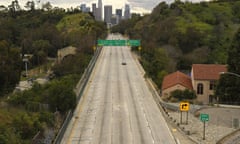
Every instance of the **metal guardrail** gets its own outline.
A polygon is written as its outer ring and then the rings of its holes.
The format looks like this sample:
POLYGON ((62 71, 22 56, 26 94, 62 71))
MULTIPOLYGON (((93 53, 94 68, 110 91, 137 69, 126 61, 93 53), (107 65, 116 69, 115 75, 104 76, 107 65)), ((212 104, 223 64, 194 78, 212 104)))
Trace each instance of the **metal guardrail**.
POLYGON ((56 138, 53 143, 56 144, 60 144, 60 143, 62 139, 62 137, 63 137, 69 123, 72 118, 73 114, 71 110, 69 110, 67 115, 62 126, 59 131, 56 137, 56 138))
POLYGON ((100 54, 100 53, 102 49, 102 47, 98 47, 95 52, 95 53, 88 66, 85 70, 82 76, 75 89, 75 92, 77 96, 77 103, 79 102, 83 93, 85 87, 89 79, 93 69, 95 65, 97 59, 100 54))
MULTIPOLYGON (((78 104, 83 94, 85 88, 87 84, 92 72, 98 58, 101 52, 102 48, 103 47, 98 47, 95 52, 94 55, 89 63, 88 67, 85 70, 81 78, 75 88, 74 91, 76 94, 77 98, 77 102, 78 104)), ((67 115, 62 126, 57 135, 53 143, 54 144, 60 144, 70 122, 73 116, 73 111, 75 110, 69 110, 67 115)))
MULTIPOLYGON (((161 104, 163 106, 167 109, 174 111, 179 111, 179 103, 169 103, 162 101, 161 104)), ((205 108, 205 106, 201 106, 192 104, 190 104, 190 108, 189 112, 193 114, 196 114, 194 113, 202 108, 205 108)))

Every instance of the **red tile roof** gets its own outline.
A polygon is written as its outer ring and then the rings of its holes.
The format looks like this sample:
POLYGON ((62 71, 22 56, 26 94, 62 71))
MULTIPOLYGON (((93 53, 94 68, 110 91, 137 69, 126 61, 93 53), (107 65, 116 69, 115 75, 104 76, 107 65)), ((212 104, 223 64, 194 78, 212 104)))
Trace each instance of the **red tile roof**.
POLYGON ((175 72, 164 77, 162 85, 162 90, 169 88, 178 84, 182 85, 183 86, 192 90, 193 89, 191 79, 189 76, 181 72, 177 71, 178 72, 175 72))
POLYGON ((226 65, 212 64, 193 64, 192 67, 192 75, 195 80, 218 80, 220 76, 220 72, 227 72, 227 67, 226 65))

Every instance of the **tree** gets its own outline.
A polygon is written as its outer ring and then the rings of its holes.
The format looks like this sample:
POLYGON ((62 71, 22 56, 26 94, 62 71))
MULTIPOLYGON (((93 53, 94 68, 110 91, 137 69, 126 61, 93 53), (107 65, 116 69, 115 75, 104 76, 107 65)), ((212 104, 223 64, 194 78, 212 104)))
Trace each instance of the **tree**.
POLYGON ((25 8, 26 8, 31 11, 34 11, 35 9, 35 5, 34 1, 27 1, 26 6, 25 4, 25 8))
POLYGON ((183 90, 176 90, 172 92, 171 93, 171 97, 173 97, 179 100, 179 101, 186 100, 191 100, 196 98, 196 96, 195 92, 187 89, 183 90))
POLYGON ((228 66, 228 70, 235 73, 240 74, 240 29, 238 29, 237 33, 236 33, 231 46, 229 49, 228 54, 228 61, 227 59, 228 66))
POLYGON ((49 97, 48 97, 51 110, 51 111, 55 111, 57 110, 61 112, 66 112, 66 111, 74 108, 76 104, 76 96, 74 92, 73 91, 73 86, 68 82, 64 82, 64 80, 61 81, 63 82, 57 81, 56 81, 53 83, 52 84, 48 91, 49 93, 49 97))
POLYGON ((161 85, 163 78, 166 73, 165 70, 167 66, 169 60, 168 58, 165 50, 161 48, 157 48, 159 49, 154 49, 146 51, 145 49, 144 52, 142 56, 141 62, 144 68, 147 72, 148 76, 150 76, 157 84, 157 85, 161 87, 161 85))
POLYGON ((70 74, 80 74, 84 72, 84 70, 87 66, 90 60, 90 56, 87 55, 82 53, 78 53, 74 56, 69 56, 65 58, 64 59, 60 64, 56 64, 53 68, 54 74, 58 77, 59 77, 70 74), (74 62, 74 66, 73 64, 74 62))
POLYGON ((52 6, 50 2, 46 2, 48 3, 44 3, 42 6, 42 9, 45 10, 50 11, 52 8, 52 6))
POLYGON ((11 126, 1 123, 0 126, 0 143, 3 144, 8 144, 12 143, 10 144, 22 143, 22 141, 18 133, 14 133, 12 130, 11 126))
POLYGON ((16 130, 16 133, 19 133, 22 139, 27 139, 31 138, 41 129, 41 125, 39 123, 37 118, 29 115, 27 114, 21 114, 17 115, 13 121, 13 124, 16 130))
POLYGON ((8 7, 10 12, 13 17, 15 17, 16 16, 16 12, 20 10, 21 9, 19 4, 18 1, 19 0, 16 0, 12 1, 12 2, 8 7))
MULTIPOLYGON (((225 75, 221 75, 221 77, 217 86, 216 91, 216 96, 218 96, 221 103, 240 104, 240 88, 239 90, 240 82, 240 78, 233 75, 223 74, 225 75)), ((228 66, 228 71, 233 73, 240 74, 240 28, 235 35, 235 36, 231 45, 231 46, 228 51, 228 58, 227 62, 228 66)))
POLYGON ((6 93, 11 91, 19 81, 20 77, 21 65, 20 52, 18 49, 10 47, 9 43, 8 42, 3 40, 4 41, 0 41, 0 80, 1 85, 0 86, 0 96, 6 93))

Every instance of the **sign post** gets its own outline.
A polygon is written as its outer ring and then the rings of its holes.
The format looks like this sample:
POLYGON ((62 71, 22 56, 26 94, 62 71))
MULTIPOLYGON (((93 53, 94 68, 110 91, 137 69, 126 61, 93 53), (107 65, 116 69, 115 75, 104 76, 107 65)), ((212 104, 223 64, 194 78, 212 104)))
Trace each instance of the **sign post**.
POLYGON ((205 140, 205 125, 206 121, 209 121, 209 115, 207 114, 200 114, 200 119, 203 123, 204 124, 203 127, 203 140, 205 140))
POLYGON ((188 112, 190 108, 190 104, 187 102, 181 102, 179 107, 180 111, 180 122, 182 125, 182 112, 186 112, 187 113, 186 118, 186 124, 188 124, 188 112))

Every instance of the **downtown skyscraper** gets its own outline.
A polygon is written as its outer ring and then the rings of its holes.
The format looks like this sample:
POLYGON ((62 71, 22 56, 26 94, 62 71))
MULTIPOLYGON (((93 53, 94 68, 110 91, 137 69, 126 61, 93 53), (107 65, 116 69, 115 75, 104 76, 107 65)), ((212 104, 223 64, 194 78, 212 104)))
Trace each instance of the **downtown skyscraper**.
POLYGON ((129 4, 125 4, 124 12, 123 9, 116 9, 115 12, 117 13, 113 14, 113 12, 112 5, 105 5, 103 6, 102 0, 98 0, 98 3, 92 3, 92 12, 95 18, 95 20, 99 21, 103 21, 107 23, 107 24, 111 26, 119 23, 121 20, 126 19, 130 19, 131 17, 130 6, 129 4))
POLYGON ((98 8, 95 2, 94 4, 93 2, 92 7, 92 11, 95 18, 95 20, 100 21, 102 21, 102 0, 98 0, 98 8))
POLYGON ((130 7, 127 3, 125 6, 124 15, 124 19, 130 19, 131 18, 130 7))
POLYGON ((98 7, 96 9, 96 13, 95 17, 97 21, 102 21, 102 0, 98 0, 98 7))
POLYGON ((112 13, 112 6, 110 5, 105 5, 104 8, 104 21, 107 23, 111 23, 112 13))

